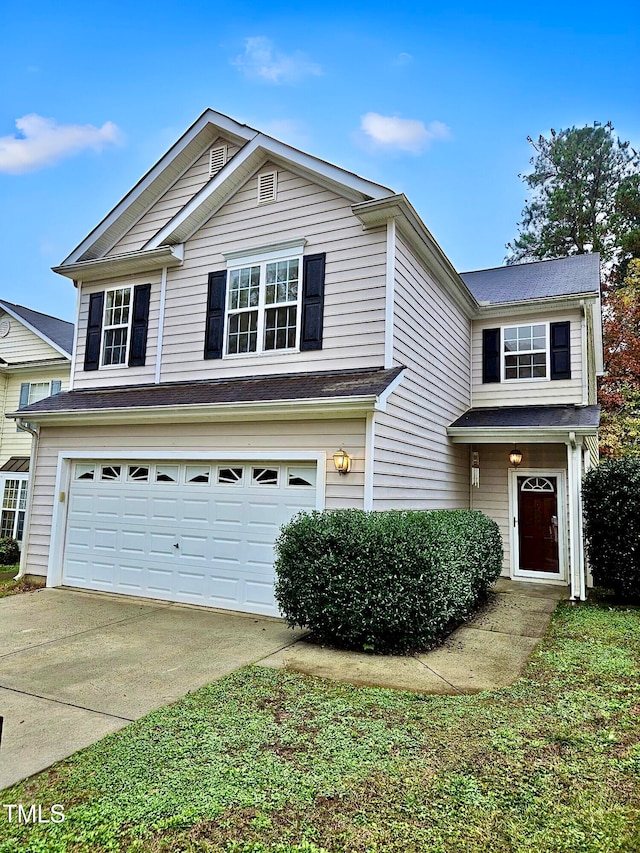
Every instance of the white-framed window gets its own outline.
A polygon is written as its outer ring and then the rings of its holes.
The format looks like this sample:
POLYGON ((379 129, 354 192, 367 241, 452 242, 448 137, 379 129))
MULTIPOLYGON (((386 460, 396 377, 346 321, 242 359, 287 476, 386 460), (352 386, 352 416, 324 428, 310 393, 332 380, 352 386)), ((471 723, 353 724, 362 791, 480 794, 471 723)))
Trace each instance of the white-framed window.
POLYGON ((301 300, 302 255, 266 259, 261 261, 252 259, 251 263, 238 261, 228 268, 225 328, 225 356, 233 356, 282 350, 294 350, 299 347, 301 300))
POLYGON ((2 496, 2 504, 0 512, 0 537, 10 537, 22 542, 27 499, 28 479, 24 478, 16 478, 8 477, 4 480, 2 496))
POLYGON ((101 351, 102 355, 101 366, 115 366, 127 364, 132 314, 132 304, 133 288, 130 286, 110 289, 105 292, 105 297, 101 351))
POLYGON ((504 381, 531 379, 537 380, 549 378, 549 329, 546 323, 502 327, 502 368, 504 381))
POLYGON ((29 386, 28 405, 32 404, 46 398, 51 395, 51 381, 44 381, 42 382, 32 382, 29 386))

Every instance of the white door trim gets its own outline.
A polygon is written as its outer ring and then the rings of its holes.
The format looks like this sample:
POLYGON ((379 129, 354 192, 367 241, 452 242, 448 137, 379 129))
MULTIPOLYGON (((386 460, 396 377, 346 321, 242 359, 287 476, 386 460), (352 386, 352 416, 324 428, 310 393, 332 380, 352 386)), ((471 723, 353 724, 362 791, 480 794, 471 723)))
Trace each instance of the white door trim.
POLYGON ((171 460, 218 461, 307 461, 315 462, 317 467, 316 490, 316 510, 324 510, 326 486, 326 451, 260 451, 232 450, 216 451, 153 450, 117 449, 106 450, 60 451, 58 455, 51 533, 51 540, 47 573, 47 587, 61 586, 62 581, 69 487, 71 482, 72 461, 85 459, 90 460, 146 460, 167 461, 171 460))
POLYGON ((566 472, 562 470, 533 468, 521 469, 509 468, 509 508, 510 512, 509 521, 510 539, 511 577, 515 579, 536 580, 543 582, 555 581, 563 583, 567 583, 568 549, 566 479, 566 472), (545 477, 552 476, 557 478, 558 522, 558 541, 559 573, 550 573, 519 570, 519 528, 518 491, 517 478, 523 476, 538 476, 545 477))

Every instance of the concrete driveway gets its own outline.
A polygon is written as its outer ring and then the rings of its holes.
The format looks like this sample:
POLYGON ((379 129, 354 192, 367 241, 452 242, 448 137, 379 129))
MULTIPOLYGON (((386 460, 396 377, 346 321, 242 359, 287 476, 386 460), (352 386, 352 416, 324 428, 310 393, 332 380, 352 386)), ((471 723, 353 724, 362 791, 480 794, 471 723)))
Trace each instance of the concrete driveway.
POLYGON ((0 753, 0 790, 43 769, 135 720, 238 668, 281 650, 301 636, 278 620, 114 596, 59 589, 46 589, 12 596, 0 600, 0 714, 5 718, 0 753))

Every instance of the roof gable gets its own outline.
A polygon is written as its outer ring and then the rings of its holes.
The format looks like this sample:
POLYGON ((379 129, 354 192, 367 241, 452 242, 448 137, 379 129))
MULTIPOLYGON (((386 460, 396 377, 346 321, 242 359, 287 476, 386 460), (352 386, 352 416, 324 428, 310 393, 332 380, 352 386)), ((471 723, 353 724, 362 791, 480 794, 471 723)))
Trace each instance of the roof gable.
POLYGON ((73 348, 74 330, 74 324, 34 310, 2 300, 0 300, 0 307, 34 334, 67 358, 71 357, 73 348))
POLYGON ((391 190, 298 150, 212 110, 206 110, 200 117, 123 199, 62 263, 62 267, 76 263, 104 257, 151 208, 188 170, 221 135, 240 145, 240 150, 145 245, 146 250, 165 244, 178 244, 192 234, 268 159, 312 176, 314 180, 357 201, 392 195, 391 190))

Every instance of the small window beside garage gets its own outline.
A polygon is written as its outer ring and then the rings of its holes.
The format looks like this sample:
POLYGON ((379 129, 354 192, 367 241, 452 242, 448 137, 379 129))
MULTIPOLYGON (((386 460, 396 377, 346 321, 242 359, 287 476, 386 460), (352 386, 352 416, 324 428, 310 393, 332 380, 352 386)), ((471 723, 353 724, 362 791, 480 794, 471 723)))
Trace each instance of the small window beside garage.
POLYGON ((241 485, 243 481, 243 467, 220 467, 218 470, 217 479, 217 483, 221 485, 241 485))
POLYGON ((87 464, 75 464, 75 480, 93 481, 95 477, 95 463, 89 463, 87 464))
POLYGON ((156 472, 155 481, 158 483, 177 483, 178 481, 179 466, 173 465, 162 466, 158 465, 156 468, 156 472))
POLYGON ((189 484, 208 484, 210 481, 210 466, 186 465, 186 474, 185 481, 189 484))
POLYGON ((117 465, 106 465, 101 467, 101 475, 100 479, 103 481, 110 481, 119 480, 121 476, 121 466, 117 465))
POLYGON ((295 487, 312 487, 316 485, 316 472, 315 468, 309 467, 289 467, 287 474, 287 485, 295 487))
POLYGON ((279 472, 277 468, 252 468, 252 484, 261 486, 268 485, 278 486, 278 476, 279 472))
POLYGON ((130 465, 128 468, 128 472, 127 479, 131 482, 142 482, 147 483, 149 480, 149 466, 130 465))

